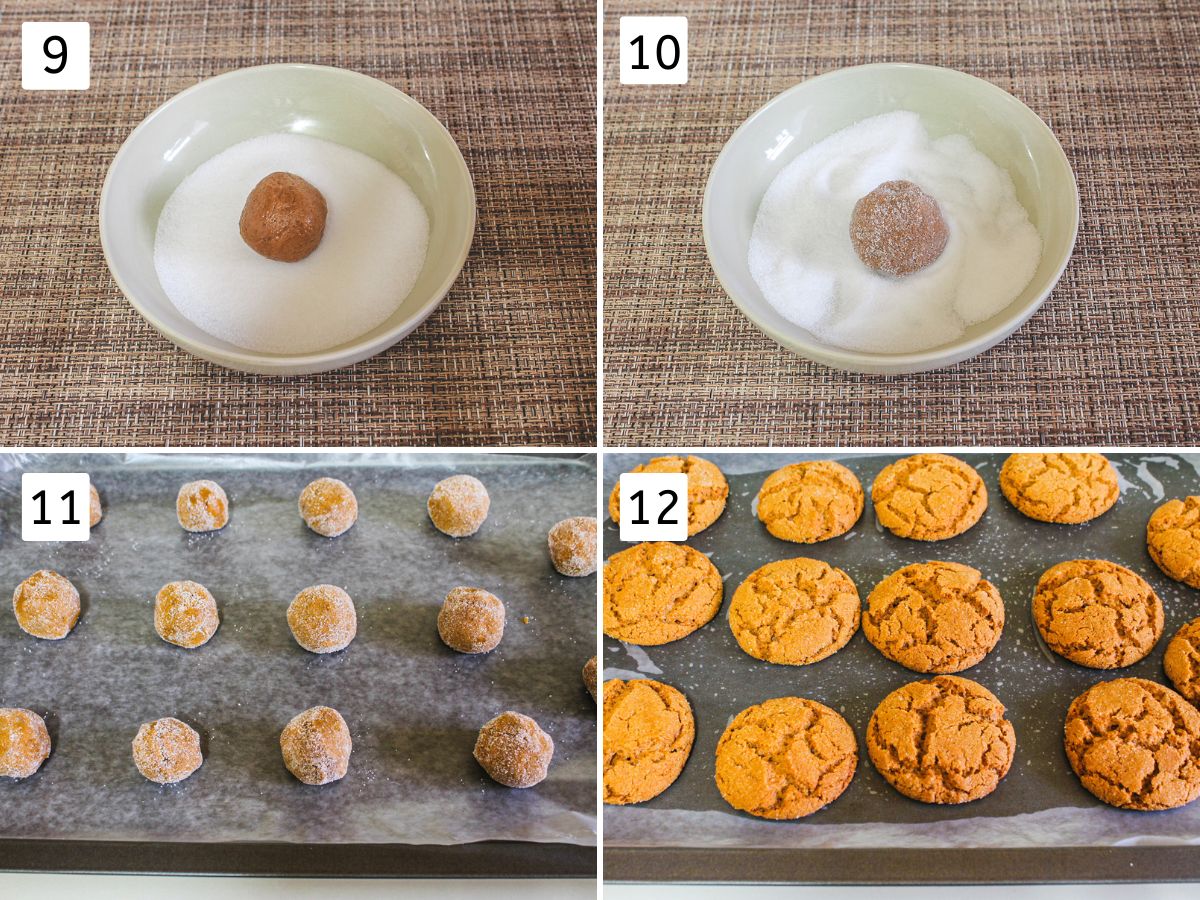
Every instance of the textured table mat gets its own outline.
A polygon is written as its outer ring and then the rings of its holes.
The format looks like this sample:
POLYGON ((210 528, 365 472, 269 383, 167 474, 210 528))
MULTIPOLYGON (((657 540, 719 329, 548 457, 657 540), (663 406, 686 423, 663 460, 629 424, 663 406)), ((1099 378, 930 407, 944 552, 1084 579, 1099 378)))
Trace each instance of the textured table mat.
POLYGON ((1200 186, 1194 175, 1200 156, 1200 5, 1186 0, 1110 0, 922 2, 757 2, 753 0, 611 0, 606 4, 604 210, 605 348, 605 440, 611 445, 919 444, 964 443, 1193 443, 1200 428, 1200 256, 1196 251, 1200 186), (1042 309, 1016 335, 979 357, 942 371, 902 377, 849 375, 819 366, 783 350, 746 320, 719 286, 705 255, 701 230, 701 198, 710 167, 735 128, 771 97, 805 79, 834 68, 882 61, 909 61, 953 67, 984 78, 1013 93, 1047 121, 1062 143, 1080 182, 1082 216, 1078 243, 1066 275, 1042 309), (688 14, 690 84, 676 87, 621 86, 617 69, 617 28, 620 14, 688 14))
POLYGON ((293 2, 205 0, 46 2, 0 0, 0 204, 0 443, 11 445, 592 445, 595 433, 595 11, 591 0, 336 0, 293 2), (306 62, 346 67, 379 78, 417 98, 447 126, 460 146, 475 182, 479 215, 472 252, 456 285, 433 315, 399 345, 346 371, 284 379, 229 372, 186 354, 158 335, 127 303, 107 271, 98 236, 97 205, 107 166, 126 136, 147 114, 178 92, 207 77, 235 68, 277 62, 306 62), (87 92, 27 92, 20 89, 19 31, 22 20, 90 21, 92 81, 87 92))

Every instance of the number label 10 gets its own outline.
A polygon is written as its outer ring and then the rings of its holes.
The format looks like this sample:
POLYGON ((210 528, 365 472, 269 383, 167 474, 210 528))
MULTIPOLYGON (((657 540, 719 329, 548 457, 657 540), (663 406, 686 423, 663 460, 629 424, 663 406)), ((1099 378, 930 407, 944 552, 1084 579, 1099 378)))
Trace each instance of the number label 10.
POLYGON ((90 536, 90 479, 87 473, 24 473, 22 477, 22 540, 27 541, 87 541, 90 536))
POLYGON ((620 520, 620 540, 625 541, 684 541, 688 538, 687 477, 685 473, 625 473, 620 478, 619 496, 620 520))
POLYGON ((619 55, 620 83, 625 84, 653 85, 658 84, 686 85, 688 79, 688 21, 686 16, 621 16, 619 31, 620 50, 619 55))

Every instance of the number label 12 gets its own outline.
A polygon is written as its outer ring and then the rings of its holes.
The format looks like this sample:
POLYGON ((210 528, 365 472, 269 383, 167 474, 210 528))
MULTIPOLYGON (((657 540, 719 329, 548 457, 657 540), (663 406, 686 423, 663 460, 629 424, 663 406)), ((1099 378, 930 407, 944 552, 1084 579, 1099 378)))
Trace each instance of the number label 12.
POLYGON ((688 537, 687 477, 685 473, 625 473, 619 479, 619 519, 621 541, 683 541, 688 537))

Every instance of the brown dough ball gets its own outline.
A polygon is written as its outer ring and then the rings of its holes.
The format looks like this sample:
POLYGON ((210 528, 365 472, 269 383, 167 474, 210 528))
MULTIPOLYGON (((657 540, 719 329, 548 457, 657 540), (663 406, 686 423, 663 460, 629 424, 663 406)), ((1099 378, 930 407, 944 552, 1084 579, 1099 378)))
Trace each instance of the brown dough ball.
POLYGON ((942 253, 948 241, 949 231, 936 200, 911 181, 897 180, 882 183, 855 204, 850 225, 850 237, 856 252, 863 263, 873 270, 891 276, 904 276, 920 270, 936 261, 942 253))
POLYGON ((228 500, 224 491, 217 483, 209 480, 200 480, 185 484, 180 488, 177 498, 177 515, 180 525, 186 530, 194 533, 214 531, 223 528, 228 522, 228 500))
POLYGON ((103 514, 101 502, 98 492, 94 484, 90 484, 90 491, 89 516, 89 527, 94 528, 100 521, 103 514))
POLYGON ((282 731, 280 741, 285 766, 298 780, 311 785, 321 785, 339 780, 346 775, 352 748, 352 741, 348 727, 342 716, 333 708, 318 706, 304 711, 292 719, 282 731))
POLYGON ((594 701, 597 701, 598 673, 598 666, 597 659, 594 655, 584 666, 582 672, 583 683, 591 695, 594 701))
POLYGON ((54 640, 65 638, 77 623, 81 609, 80 598, 77 590, 69 580, 55 572, 40 569, 16 587, 13 598, 13 607, 18 625, 26 632, 38 638, 54 640))
POLYGON ((35 774, 51 753, 51 741, 44 721, 41 716, 27 709, 15 708, 0 708, 0 777, 23 779, 35 774))
POLYGON ((563 520, 554 525, 548 533, 548 542, 551 561, 558 572, 567 576, 585 576, 594 573, 597 568, 597 533, 598 525, 596 517, 584 517, 580 516, 563 520))
POLYGON ((489 511, 490 499, 485 487, 478 479, 468 475, 455 475, 438 482, 429 496, 427 507, 431 519, 438 530, 452 537, 459 538, 472 535, 481 527, 489 511))
POLYGON ((542 730, 533 718, 511 711, 505 711, 481 727, 474 750, 474 756, 492 779, 508 787, 525 788, 535 785, 545 779, 554 751, 553 739, 542 730))
POLYGON ((299 511, 309 528, 322 536, 335 537, 348 531, 356 522, 358 511, 357 499, 350 487, 340 480, 326 477, 313 481, 304 488, 299 499, 299 511))
POLYGON ((475 654, 489 652, 499 644, 503 636, 506 616, 504 603, 494 595, 480 588, 456 587, 447 596, 439 613, 437 622, 440 637, 447 646, 462 653, 475 654))
POLYGON ((203 585, 190 581, 179 581, 165 584, 156 595, 154 617, 156 631, 164 641, 188 649, 199 647, 211 639, 219 627, 219 617, 215 599, 203 585))
POLYGON ((307 588, 298 593, 291 603, 287 611, 288 624, 298 644, 308 651, 321 654, 339 651, 347 647, 355 638, 357 627, 356 611, 351 597, 339 587, 323 584, 307 588))
POLYGON ((182 781, 199 769, 203 762, 199 734, 187 724, 175 718, 168 717, 141 725, 132 743, 132 751, 135 764, 144 777, 159 784, 172 784, 182 781))
POLYGON ((243 241, 258 254, 275 261, 296 262, 310 255, 321 242, 326 224, 327 209, 324 197, 313 185, 296 175, 283 172, 274 172, 260 180, 248 196, 240 218, 239 228, 243 241))

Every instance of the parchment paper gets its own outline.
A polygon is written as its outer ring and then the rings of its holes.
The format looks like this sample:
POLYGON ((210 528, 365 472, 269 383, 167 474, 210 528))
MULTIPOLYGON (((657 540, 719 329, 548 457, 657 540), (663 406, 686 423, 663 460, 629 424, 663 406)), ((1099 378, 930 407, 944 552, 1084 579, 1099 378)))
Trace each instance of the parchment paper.
MULTIPOLYGON (((863 517, 848 535, 815 545, 792 544, 771 537, 756 518, 752 503, 768 472, 812 454, 704 454, 727 472, 732 490, 728 506, 719 522, 688 542, 711 557, 723 577, 726 593, 722 609, 709 625, 674 644, 641 649, 604 638, 604 678, 654 677, 676 686, 688 696, 696 717, 697 736, 692 754, 679 780, 659 797, 636 807, 605 806, 605 845, 685 847, 998 847, 1141 844, 1200 844, 1200 801, 1175 811, 1143 813, 1107 808, 1084 790, 1070 769, 1062 747, 1063 719, 1072 699, 1096 681, 1135 675, 1167 683, 1161 664, 1167 640, 1181 624, 1200 614, 1200 593, 1163 576, 1145 551, 1145 524, 1153 509, 1166 498, 1200 492, 1200 457, 1110 454, 1121 480, 1122 496, 1115 508, 1089 525, 1063 526, 1035 522, 1016 512, 1001 495, 996 477, 1005 454, 957 454, 977 467, 989 489, 989 506, 981 522, 961 537, 931 544, 900 539, 878 526, 868 499, 874 475, 898 456, 838 455, 858 475, 868 495, 863 517), (921 676, 885 659, 859 632, 844 649, 817 664, 800 667, 777 666, 755 660, 740 650, 727 624, 728 597, 750 572, 768 561, 808 555, 842 568, 853 578, 863 599, 885 575, 911 562, 941 559, 973 565, 999 588, 1006 605, 1006 625, 999 645, 983 662, 961 674, 988 686, 1006 705, 1017 736, 1016 757, 1009 775, 991 796, 959 807, 926 805, 903 797, 880 777, 867 758, 864 737, 870 714, 887 693, 921 676), (859 737, 860 765, 848 790, 826 809, 796 822, 768 822, 731 810, 715 788, 713 760, 717 741, 731 718, 748 705, 790 694, 821 701, 844 714, 859 737), (1049 566, 1069 558, 1106 558, 1132 568, 1151 583, 1166 607, 1165 637, 1145 660, 1126 669, 1104 672, 1073 665, 1043 647, 1030 615, 1030 601, 1038 577, 1049 566)), ((605 456, 605 490, 643 456, 605 456)), ((623 547, 610 521, 603 531, 606 557, 623 547)))
POLYGON ((0 459, 0 706, 28 706, 46 717, 55 750, 40 772, 24 782, 0 779, 0 836, 123 840, 462 843, 491 839, 595 844, 595 706, 580 681, 580 668, 595 650, 595 577, 563 578, 549 564, 545 535, 552 524, 569 515, 589 515, 595 506, 595 457, 468 455, 296 455, 11 456, 0 459), (20 471, 90 471, 106 511, 87 544, 25 544, 20 540, 20 471), (505 708, 531 714, 556 741, 549 779, 530 790, 510 790, 489 780, 471 756, 478 727, 505 708), (296 781, 281 764, 278 735, 291 716, 313 705, 333 705, 348 721, 355 747, 346 779, 314 788, 296 781), (292 639, 284 613, 296 591, 315 582, 342 585, 355 601, 360 622, 356 640, 343 652, 320 657, 302 650, 292 639), (7 597, 22 579, 40 567, 56 569, 77 584, 83 600, 83 617, 64 642, 40 641, 19 631, 7 597), (436 614, 448 590, 459 584, 485 587, 506 601, 509 622, 500 647, 474 658, 447 650, 436 634, 436 614), (206 761, 195 775, 176 786, 160 787, 143 779, 132 763, 130 743, 141 722, 174 715, 200 730, 206 761), (153 598, 163 583, 179 579, 199 580, 216 596, 222 621, 215 638, 190 652, 164 643, 153 630, 153 598), (491 513, 477 536, 456 542, 433 529, 424 506, 432 485, 454 471, 476 474, 490 489, 491 513), (297 496, 306 482, 321 475, 342 478, 357 494, 360 511, 356 527, 337 539, 321 538, 308 530, 297 513, 297 496), (177 525, 173 504, 180 484, 200 477, 218 480, 230 497, 231 523, 221 532, 190 536, 177 525))

